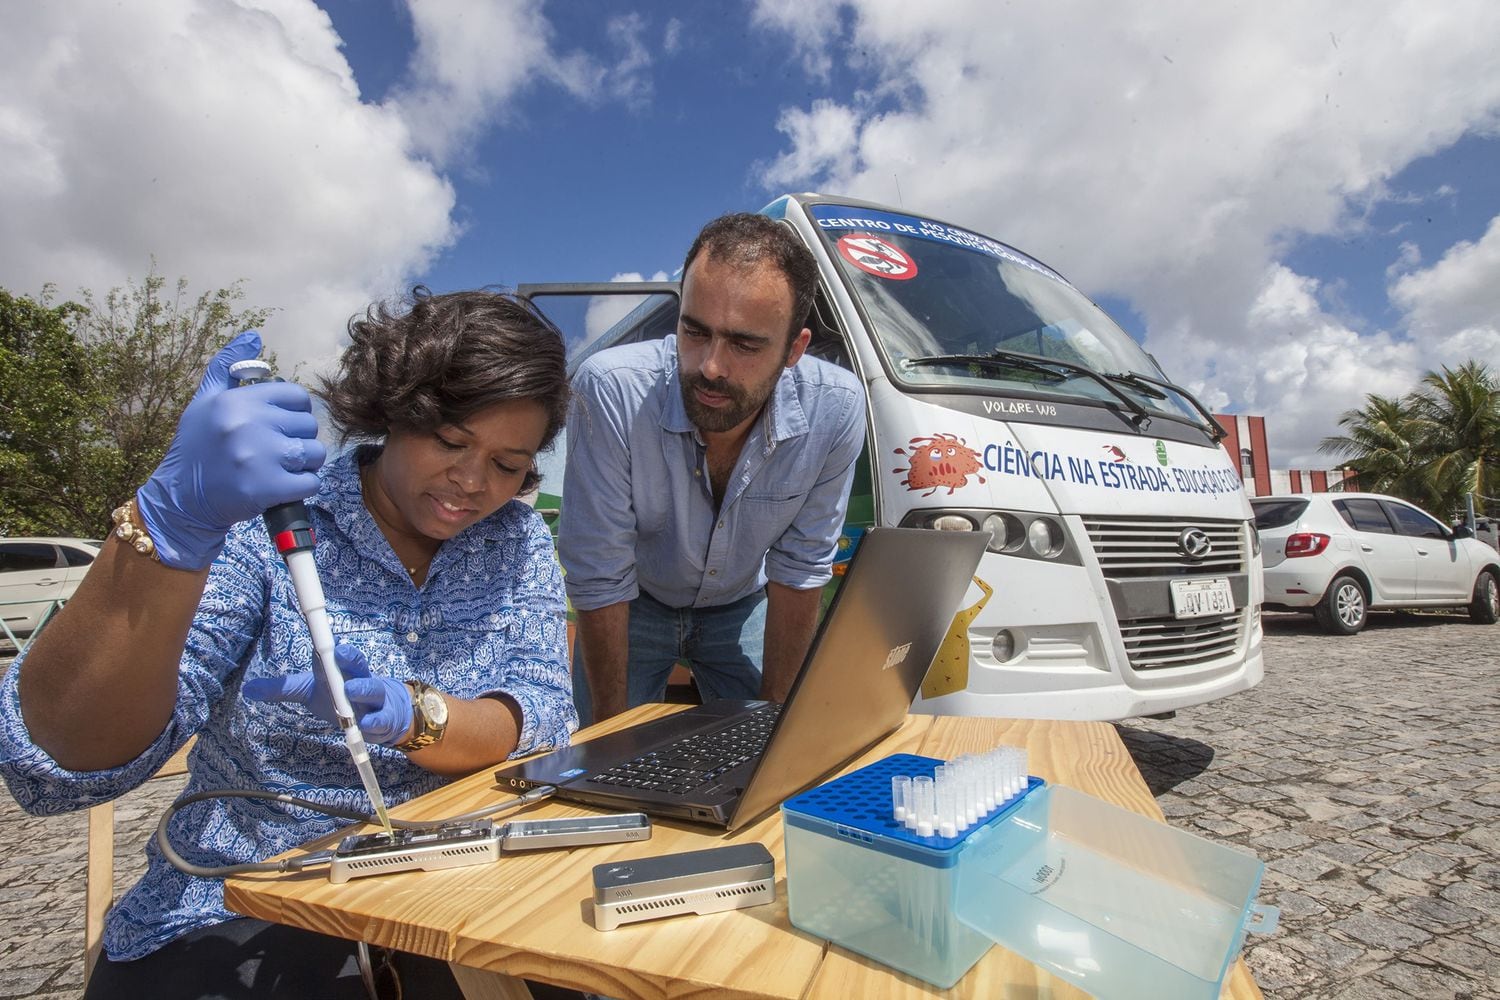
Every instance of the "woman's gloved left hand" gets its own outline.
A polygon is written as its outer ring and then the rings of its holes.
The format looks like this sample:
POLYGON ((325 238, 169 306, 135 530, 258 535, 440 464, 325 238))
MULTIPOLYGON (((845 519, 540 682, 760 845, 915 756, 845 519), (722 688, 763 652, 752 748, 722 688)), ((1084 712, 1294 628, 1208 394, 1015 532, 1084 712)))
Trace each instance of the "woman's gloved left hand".
POLYGON ((212 359, 192 400, 182 414, 167 454, 136 495, 136 508, 163 564, 178 569, 201 570, 215 560, 231 527, 281 503, 298 501, 314 494, 320 485, 316 474, 327 453, 316 437, 317 422, 307 390, 290 382, 273 382, 236 388, 229 370, 233 363, 258 356, 262 343, 257 332, 246 330, 212 359))
MULTIPOLYGON (((404 683, 390 678, 371 676, 365 656, 355 646, 340 644, 334 649, 335 662, 345 679, 344 689, 358 725, 367 742, 388 746, 401 742, 407 735, 413 720, 413 709, 410 691, 404 683)), ((256 701, 299 704, 337 728, 338 721, 332 697, 321 670, 276 677, 252 678, 243 685, 242 693, 245 698, 256 701)))

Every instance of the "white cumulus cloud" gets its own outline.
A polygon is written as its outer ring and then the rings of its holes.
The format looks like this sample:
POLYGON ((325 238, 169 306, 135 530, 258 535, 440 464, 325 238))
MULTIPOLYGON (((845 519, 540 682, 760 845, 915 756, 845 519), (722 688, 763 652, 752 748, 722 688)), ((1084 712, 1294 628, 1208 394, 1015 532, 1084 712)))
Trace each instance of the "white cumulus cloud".
POLYGON ((651 97, 651 56, 640 39, 646 23, 636 14, 619 15, 608 21, 606 33, 621 55, 612 67, 581 51, 565 49, 544 14, 542 0, 408 0, 417 44, 408 79, 391 99, 403 117, 411 123, 415 144, 426 154, 444 165, 462 157, 485 129, 506 117, 510 101, 529 86, 554 85, 583 101, 618 99, 639 107, 651 97))
POLYGON ((1409 330, 1423 345, 1424 353, 1442 365, 1456 365, 1472 358, 1488 364, 1493 370, 1500 370, 1500 216, 1495 217, 1478 241, 1462 241, 1449 248, 1438 262, 1425 269, 1412 268, 1395 279, 1390 288, 1391 300, 1404 311, 1409 330))
POLYGON ((374 300, 392 298, 458 238, 454 188, 443 171, 462 165, 475 139, 505 119, 516 98, 529 86, 553 86, 585 103, 614 100, 635 104, 650 98, 650 58, 638 41, 643 23, 623 15, 608 27, 618 62, 608 66, 581 52, 560 50, 538 0, 408 0, 415 45, 401 82, 378 104, 362 96, 328 15, 310 0, 190 0, 130 3, 79 0, 67 4, 8 4, 0 50, 0 284, 15 293, 34 294, 50 283, 65 297, 142 280, 152 265, 170 282, 186 276, 193 294, 244 280, 245 303, 275 310, 263 333, 284 364, 323 368, 335 357, 348 320, 374 300))
MULTIPOLYGON (((1357 233, 1390 178, 1413 160, 1446 148, 1467 132, 1493 132, 1500 123, 1500 78, 1492 51, 1500 30, 1500 6, 1480 0, 1386 0, 1353 8, 1278 0, 1246 6, 1167 0, 1146 5, 994 4, 981 0, 896 5, 876 0, 765 0, 756 8, 757 23, 784 31, 810 66, 846 64, 866 82, 854 96, 816 96, 783 112, 784 151, 761 167, 768 188, 812 188, 895 204, 982 230, 1030 251, 1091 293, 1125 297, 1146 321, 1146 346, 1175 378, 1213 402, 1272 417, 1273 462, 1321 464, 1316 441, 1336 429, 1327 419, 1394 383, 1406 390, 1445 349, 1413 333, 1354 330, 1319 307, 1314 286, 1279 263, 1298 235, 1357 233)), ((1415 325, 1441 308, 1404 280, 1415 325)), ((1440 264, 1423 274, 1434 297, 1449 272, 1440 264)), ((1454 292, 1442 308, 1458 317, 1472 300, 1454 292)))
POLYGON ((86 287, 99 293, 145 275, 153 259, 168 282, 185 275, 194 294, 244 279, 247 303, 276 309, 264 334, 284 362, 326 359, 336 348, 349 317, 373 299, 392 294, 453 238, 453 189, 431 165, 412 155, 408 126, 395 111, 363 102, 327 16, 306 0, 196 0, 170 4, 22 4, 9 7, 0 48, 0 281, 15 293, 34 293, 53 282, 64 297, 86 287))

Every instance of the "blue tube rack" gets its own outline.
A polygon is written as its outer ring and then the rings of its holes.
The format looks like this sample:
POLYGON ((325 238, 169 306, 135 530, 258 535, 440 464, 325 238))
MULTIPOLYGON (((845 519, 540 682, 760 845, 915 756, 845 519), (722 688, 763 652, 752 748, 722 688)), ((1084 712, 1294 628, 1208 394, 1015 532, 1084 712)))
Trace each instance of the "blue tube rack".
POLYGON ((1005 820, 1030 794, 1045 785, 1041 778, 1029 777, 1026 789, 998 806, 992 814, 953 837, 921 836, 893 820, 890 779, 897 776, 931 776, 943 760, 910 754, 896 754, 789 799, 783 804, 790 922, 799 928, 946 989, 958 980, 995 942, 959 921, 955 907, 959 858, 967 844, 1005 820))

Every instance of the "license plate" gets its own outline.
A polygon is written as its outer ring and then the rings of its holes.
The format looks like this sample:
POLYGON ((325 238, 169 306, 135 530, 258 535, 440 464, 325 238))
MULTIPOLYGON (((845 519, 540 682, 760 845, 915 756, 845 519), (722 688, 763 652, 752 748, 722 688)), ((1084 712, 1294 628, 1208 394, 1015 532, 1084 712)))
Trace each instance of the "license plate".
POLYGON ((1235 607, 1229 580, 1222 578, 1205 580, 1171 580, 1170 585, 1174 614, 1177 619, 1183 619, 1217 615, 1225 615, 1235 612, 1235 607))

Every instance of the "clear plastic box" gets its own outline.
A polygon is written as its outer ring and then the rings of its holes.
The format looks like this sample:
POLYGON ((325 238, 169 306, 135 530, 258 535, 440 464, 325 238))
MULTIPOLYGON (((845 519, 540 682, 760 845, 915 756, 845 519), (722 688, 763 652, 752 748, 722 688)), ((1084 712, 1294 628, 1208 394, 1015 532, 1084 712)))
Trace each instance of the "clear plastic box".
POLYGON ((893 821, 890 808, 890 776, 929 774, 941 760, 898 754, 791 799, 783 804, 790 920, 795 926, 942 988, 952 986, 997 942, 1096 996, 1124 1000, 1166 997, 1205 1000, 1217 997, 1230 962, 1238 955, 1247 929, 1268 932, 1275 927, 1277 910, 1254 904, 1264 867, 1258 859, 1066 788, 1046 786, 1034 777, 1026 792, 982 824, 955 838, 918 837, 893 821))

